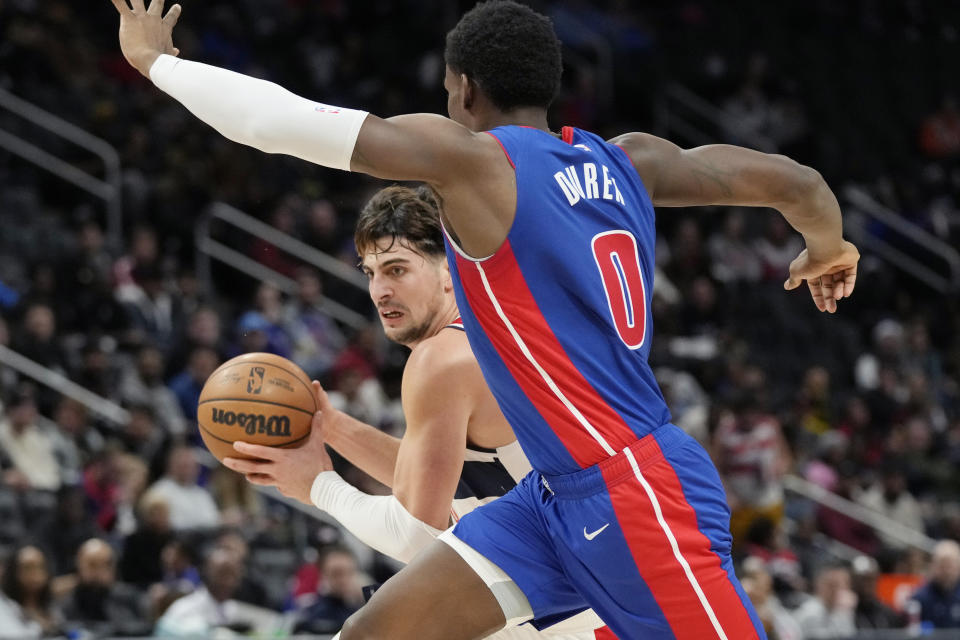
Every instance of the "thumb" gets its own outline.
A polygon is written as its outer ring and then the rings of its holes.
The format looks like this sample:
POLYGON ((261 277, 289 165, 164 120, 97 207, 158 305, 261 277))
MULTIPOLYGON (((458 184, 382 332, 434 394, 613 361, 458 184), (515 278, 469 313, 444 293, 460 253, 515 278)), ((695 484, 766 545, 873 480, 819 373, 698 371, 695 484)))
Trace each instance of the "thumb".
POLYGON ((176 4, 171 7, 162 21, 168 28, 172 30, 178 21, 182 11, 182 5, 176 4))

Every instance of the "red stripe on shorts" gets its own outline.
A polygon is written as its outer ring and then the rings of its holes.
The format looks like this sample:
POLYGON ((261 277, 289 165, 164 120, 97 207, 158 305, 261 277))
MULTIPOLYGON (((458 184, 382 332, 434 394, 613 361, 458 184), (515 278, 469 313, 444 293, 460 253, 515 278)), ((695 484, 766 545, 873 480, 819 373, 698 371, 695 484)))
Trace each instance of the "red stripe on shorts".
MULTIPOLYGON (((721 637, 684 568, 676 556, 665 529, 658 520, 653 502, 638 477, 623 478, 624 466, 618 465, 601 466, 616 516, 634 558, 638 570, 678 640, 707 640, 721 637)), ((751 618, 716 554, 711 549, 711 542, 698 528, 695 509, 686 501, 679 479, 652 436, 647 436, 631 447, 636 453, 640 472, 654 493, 664 520, 675 538, 680 553, 687 563, 707 602, 728 640, 754 640, 758 637, 751 618)))

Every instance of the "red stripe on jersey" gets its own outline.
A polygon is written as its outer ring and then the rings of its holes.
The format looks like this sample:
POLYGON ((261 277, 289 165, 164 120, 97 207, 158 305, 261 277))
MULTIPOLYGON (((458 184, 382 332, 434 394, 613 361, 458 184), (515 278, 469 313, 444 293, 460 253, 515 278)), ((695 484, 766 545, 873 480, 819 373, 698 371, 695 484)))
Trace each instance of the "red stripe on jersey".
POLYGON ((573 127, 567 126, 563 126, 561 132, 561 137, 563 141, 568 144, 573 144, 574 132, 573 127))
POLYGON ((675 539, 679 552, 691 569, 689 575, 679 560, 664 526, 659 522, 653 501, 631 468, 632 478, 624 478, 623 464, 601 466, 618 522, 630 548, 638 570, 677 638, 715 639, 721 637, 703 601, 707 603, 728 640, 756 640, 758 636, 750 616, 722 565, 719 556, 712 551, 710 540, 699 530, 694 509, 687 501, 679 479, 652 436, 647 436, 632 447, 640 472, 652 490, 664 521, 675 539), (694 580, 704 595, 702 601, 694 586, 694 580))
POLYGON ((506 148, 497 136, 490 132, 485 132, 493 138, 498 143, 511 166, 515 171, 516 167, 515 164, 506 148))
POLYGON ((618 640, 617 636, 607 627, 602 627, 595 630, 595 640, 618 640))
POLYGON ((615 453, 636 440, 636 436, 614 409, 608 405, 573 364, 540 311, 513 254, 509 241, 505 242, 494 256, 479 264, 457 256, 460 279, 468 302, 483 330, 518 385, 579 465, 585 468, 611 456, 579 420, 526 356, 498 312, 486 290, 479 269, 483 269, 492 292, 503 312, 533 358, 546 373, 567 400, 599 434, 615 453))

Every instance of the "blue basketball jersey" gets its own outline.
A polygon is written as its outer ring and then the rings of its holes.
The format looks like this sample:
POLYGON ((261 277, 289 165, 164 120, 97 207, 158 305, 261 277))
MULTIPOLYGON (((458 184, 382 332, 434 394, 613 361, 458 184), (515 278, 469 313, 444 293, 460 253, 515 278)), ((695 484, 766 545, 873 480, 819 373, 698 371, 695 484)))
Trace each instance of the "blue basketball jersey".
POLYGON ((650 305, 653 286, 655 232, 654 209, 645 188, 624 150, 587 131, 564 127, 562 140, 542 130, 509 125, 487 132, 499 142, 516 173, 517 195, 516 216, 506 240, 494 255, 478 260, 465 255, 448 235, 447 255, 457 300, 467 335, 487 382, 534 468, 549 475, 573 472, 607 459, 671 419, 647 360, 652 336, 650 305))

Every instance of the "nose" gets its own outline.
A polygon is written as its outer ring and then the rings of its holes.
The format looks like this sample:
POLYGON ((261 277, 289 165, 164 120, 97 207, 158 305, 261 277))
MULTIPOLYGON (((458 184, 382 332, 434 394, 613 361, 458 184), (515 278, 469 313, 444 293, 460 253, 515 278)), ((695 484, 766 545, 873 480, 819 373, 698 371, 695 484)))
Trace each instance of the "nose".
POLYGON ((392 287, 382 278, 375 274, 372 277, 369 282, 369 291, 371 299, 374 303, 378 303, 389 300, 393 295, 392 287))

